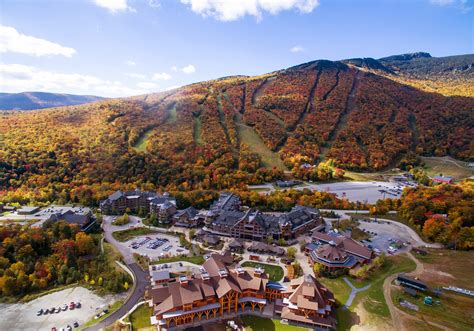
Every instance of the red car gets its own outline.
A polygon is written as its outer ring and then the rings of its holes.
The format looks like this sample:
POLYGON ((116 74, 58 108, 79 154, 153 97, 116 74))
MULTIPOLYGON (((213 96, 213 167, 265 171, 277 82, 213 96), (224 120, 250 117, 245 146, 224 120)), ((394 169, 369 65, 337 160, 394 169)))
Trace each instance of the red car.
POLYGON ((75 308, 76 304, 73 302, 71 302, 69 306, 69 309, 72 310, 75 308))

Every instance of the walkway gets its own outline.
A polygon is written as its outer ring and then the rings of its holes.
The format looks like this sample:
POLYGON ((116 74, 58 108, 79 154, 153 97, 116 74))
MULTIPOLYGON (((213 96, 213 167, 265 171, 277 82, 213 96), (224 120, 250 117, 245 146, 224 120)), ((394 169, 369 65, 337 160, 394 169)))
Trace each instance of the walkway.
POLYGON ((360 292, 362 292, 370 288, 371 286, 371 284, 369 284, 361 288, 356 288, 350 281, 347 277, 345 277, 343 278, 346 284, 351 287, 351 292, 344 306, 345 306, 347 310, 351 305, 356 295, 360 292))

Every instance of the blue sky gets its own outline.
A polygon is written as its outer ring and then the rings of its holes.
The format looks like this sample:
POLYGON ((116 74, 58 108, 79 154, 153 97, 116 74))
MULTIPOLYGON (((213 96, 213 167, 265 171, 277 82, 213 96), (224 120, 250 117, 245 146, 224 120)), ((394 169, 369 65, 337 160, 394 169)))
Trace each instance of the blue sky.
POLYGON ((255 75, 318 59, 336 60, 354 57, 379 57, 415 51, 426 51, 435 56, 473 53, 473 0, 213 0, 0 0, 0 92, 42 91, 109 96, 126 96, 164 90, 194 82, 238 74, 255 75))

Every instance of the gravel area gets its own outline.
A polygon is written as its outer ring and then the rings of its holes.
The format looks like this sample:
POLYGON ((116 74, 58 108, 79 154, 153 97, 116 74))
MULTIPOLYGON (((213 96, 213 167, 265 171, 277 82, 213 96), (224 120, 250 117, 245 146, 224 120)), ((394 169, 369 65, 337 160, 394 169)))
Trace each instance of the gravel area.
POLYGON ((74 287, 40 297, 27 303, 7 304, 0 304, 0 311, 1 316, 0 323, 0 330, 51 330, 52 326, 58 329, 64 328, 68 325, 72 325, 76 321, 81 325, 95 316, 99 311, 115 301, 114 296, 99 297, 87 289, 82 287, 74 287), (62 311, 58 313, 37 316, 37 311, 41 309, 48 309, 54 307, 62 306, 72 301, 81 303, 81 308, 70 310, 62 311))

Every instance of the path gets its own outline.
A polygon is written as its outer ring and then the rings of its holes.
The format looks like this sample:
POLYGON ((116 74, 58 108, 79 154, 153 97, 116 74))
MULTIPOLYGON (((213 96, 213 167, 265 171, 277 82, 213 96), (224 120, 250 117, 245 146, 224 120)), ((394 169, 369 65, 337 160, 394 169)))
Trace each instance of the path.
MULTIPOLYGON (((386 302, 389 309, 393 325, 395 330, 409 330, 403 325, 402 318, 403 318, 426 323, 430 325, 441 329, 450 331, 452 329, 440 324, 427 320, 422 317, 418 317, 407 313, 401 310, 394 305, 391 294, 391 286, 398 274, 394 274, 386 278, 383 284, 383 291, 386 302)), ((407 253, 408 257, 414 261, 416 265, 415 270, 407 274, 412 277, 416 277, 422 274, 424 270, 424 265, 410 253, 407 253)))
POLYGON ((344 277, 343 279, 348 286, 350 286, 351 290, 351 292, 345 304, 346 309, 350 307, 356 295, 360 292, 362 292, 370 288, 371 286, 371 284, 369 284, 361 288, 357 288, 351 283, 347 277, 344 277))

